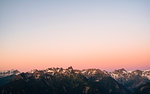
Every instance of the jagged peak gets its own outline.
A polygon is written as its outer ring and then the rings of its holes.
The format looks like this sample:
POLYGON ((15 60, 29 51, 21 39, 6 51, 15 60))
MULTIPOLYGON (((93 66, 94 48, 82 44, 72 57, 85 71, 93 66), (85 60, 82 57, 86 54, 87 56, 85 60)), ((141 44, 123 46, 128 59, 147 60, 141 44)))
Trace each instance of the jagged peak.
POLYGON ((143 71, 139 70, 135 70, 130 73, 132 73, 136 75, 142 75, 143 71))
POLYGON ((66 69, 69 70, 71 72, 73 72, 73 67, 71 66, 66 69))
POLYGON ((126 72, 128 71, 123 68, 119 69, 118 69, 113 72, 115 73, 128 73, 126 72))
POLYGON ((68 68, 68 69, 72 69, 73 71, 73 67, 71 66, 69 67, 68 68))

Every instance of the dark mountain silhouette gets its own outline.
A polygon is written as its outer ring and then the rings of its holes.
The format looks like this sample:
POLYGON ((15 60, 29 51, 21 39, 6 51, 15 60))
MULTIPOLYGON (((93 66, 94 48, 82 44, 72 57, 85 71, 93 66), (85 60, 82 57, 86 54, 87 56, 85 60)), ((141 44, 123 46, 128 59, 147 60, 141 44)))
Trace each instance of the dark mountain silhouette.
POLYGON ((146 84, 141 86, 136 90, 134 94, 150 94, 150 83, 146 83, 146 84))
POLYGON ((67 69, 59 68, 49 68, 45 70, 39 70, 35 69, 25 73, 21 73, 17 71, 13 72, 9 71, 1 72, 2 75, 0 79, 0 94, 149 94, 150 88, 149 90, 150 74, 150 70, 140 71, 142 70, 128 71, 124 70, 126 69, 119 69, 112 72, 103 71, 99 69, 90 69, 78 70, 71 68, 73 67, 68 67, 67 69))
POLYGON ((44 70, 39 70, 41 71, 36 70, 31 72, 23 73, 20 74, 16 76, 15 77, 12 81, 7 84, 6 84, 0 88, 0 93, 3 94, 130 94, 130 92, 124 86, 120 84, 115 80, 108 74, 98 69, 90 69, 85 71, 85 70, 79 71, 81 70, 75 70, 71 67, 70 67, 66 69, 58 68, 51 68, 44 70))
POLYGON ((11 75, 6 77, 0 78, 0 86, 2 86, 10 82, 11 80, 12 82, 12 80, 15 76, 16 75, 11 75))

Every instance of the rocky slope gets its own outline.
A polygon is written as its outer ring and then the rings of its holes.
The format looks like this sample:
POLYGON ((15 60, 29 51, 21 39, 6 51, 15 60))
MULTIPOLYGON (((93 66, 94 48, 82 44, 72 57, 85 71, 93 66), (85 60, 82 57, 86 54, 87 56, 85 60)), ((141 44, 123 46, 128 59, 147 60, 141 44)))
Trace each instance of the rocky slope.
POLYGON ((130 93, 124 86, 120 84, 115 80, 108 74, 98 69, 93 69, 81 70, 75 70, 71 67, 70 67, 66 69, 60 68, 49 68, 45 70, 34 70, 30 72, 24 73, 22 73, 18 75, 9 83, 5 85, 0 88, 0 93, 5 94, 130 94, 130 93))
POLYGON ((121 84, 122 84, 127 87, 130 91, 134 92, 138 87, 147 83, 148 82, 150 82, 150 70, 142 71, 141 70, 127 71, 124 69, 118 69, 120 70, 116 70, 112 72, 110 72, 111 77, 112 77, 121 84))
POLYGON ((150 94, 150 83, 147 83, 141 86, 136 90, 134 94, 150 94))
MULTIPOLYGON (((126 69, 119 69, 112 72, 103 71, 99 69, 90 69, 78 70, 71 68, 73 67, 68 67, 67 69, 59 68, 50 68, 43 70, 32 70, 28 72, 24 73, 14 72, 6 72, 11 74, 14 73, 18 75, 14 76, 13 75, 0 78, 0 82, 4 82, 6 81, 8 83, 4 83, 0 88, 0 94, 22 94, 71 94, 130 94, 135 92, 139 92, 138 89, 144 85, 150 82, 150 70, 140 71, 142 70, 128 71, 124 70, 126 69)), ((148 87, 148 92, 150 91, 148 87)), ((141 94, 143 93, 138 93, 141 94)))

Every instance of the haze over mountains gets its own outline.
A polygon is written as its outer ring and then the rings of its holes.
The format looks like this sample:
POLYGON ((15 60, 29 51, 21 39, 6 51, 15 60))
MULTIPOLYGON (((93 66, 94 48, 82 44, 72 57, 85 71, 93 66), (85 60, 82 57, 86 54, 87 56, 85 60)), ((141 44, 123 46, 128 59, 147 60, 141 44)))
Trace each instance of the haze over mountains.
POLYGON ((73 67, 68 67, 67 69, 59 68, 48 68, 44 70, 32 70, 28 72, 24 73, 22 73, 17 70, 6 71, 0 72, 0 94, 149 94, 150 92, 150 70, 146 70, 142 71, 141 70, 127 71, 124 69, 119 69, 112 72, 104 71, 106 70, 103 71, 99 69, 88 69, 78 70, 71 68, 73 67))

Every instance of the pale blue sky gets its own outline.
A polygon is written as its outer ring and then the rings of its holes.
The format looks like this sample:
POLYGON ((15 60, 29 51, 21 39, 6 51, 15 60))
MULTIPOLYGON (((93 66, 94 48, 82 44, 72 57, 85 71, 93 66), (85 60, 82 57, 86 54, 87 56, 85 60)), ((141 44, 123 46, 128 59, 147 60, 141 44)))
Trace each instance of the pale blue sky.
MULTIPOLYGON (((5 33, 8 32, 12 33, 17 32, 15 33, 22 32, 35 32, 40 30, 45 31, 51 29, 56 29, 61 28, 59 29, 74 28, 90 28, 111 27, 117 27, 121 26, 125 28, 132 27, 136 26, 134 27, 140 26, 145 28, 149 28, 150 20, 150 1, 148 0, 73 0, 42 0, 1 0, 0 3, 0 25, 1 31, 0 35, 5 37, 5 33)), ((147 34, 148 33, 149 35, 149 32, 145 31, 141 31, 147 34)), ((53 30, 50 32, 55 33, 53 30)))
MULTIPOLYGON (((64 50, 64 52, 71 52, 67 55, 72 54, 78 50, 85 50, 85 52, 93 48, 95 52, 99 53, 98 49, 102 49, 104 53, 111 50, 110 47, 114 50, 120 49, 125 50, 125 49, 129 52, 134 49, 141 52, 148 52, 148 57, 150 51, 149 46, 150 48, 150 0, 0 0, 0 51, 2 56, 5 54, 7 58, 7 54, 15 52, 22 53, 22 50, 28 54, 32 51, 39 51, 43 49, 48 51, 47 53, 52 50, 55 52, 60 51, 64 50), (38 50, 32 50, 36 48, 38 50), (144 48, 144 51, 140 50, 144 48)), ((147 64, 150 62, 146 62, 147 64)))

